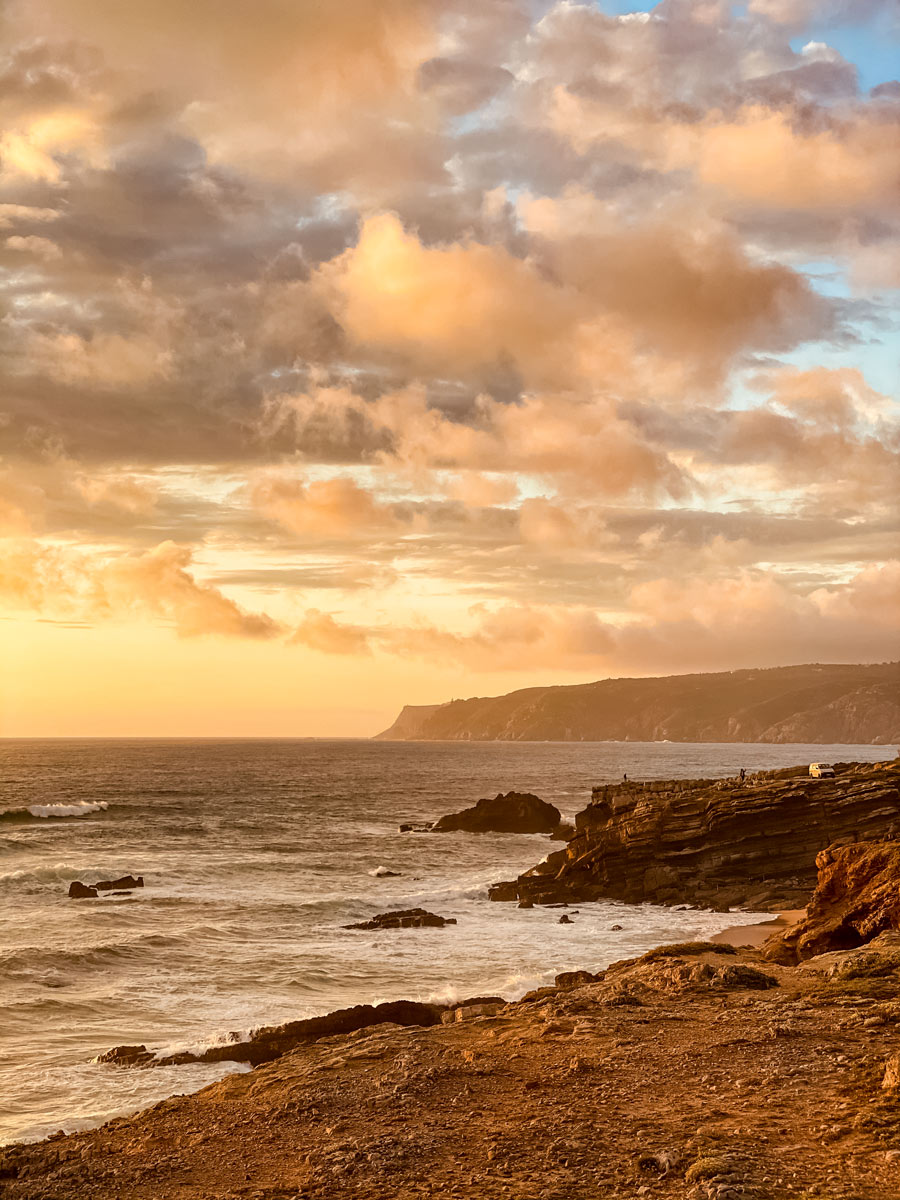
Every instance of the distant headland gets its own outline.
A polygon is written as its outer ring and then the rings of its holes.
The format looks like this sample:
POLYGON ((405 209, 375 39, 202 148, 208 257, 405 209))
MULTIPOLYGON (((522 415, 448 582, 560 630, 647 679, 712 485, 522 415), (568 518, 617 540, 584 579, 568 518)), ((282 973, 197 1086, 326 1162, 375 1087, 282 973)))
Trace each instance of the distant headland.
POLYGON ((406 706, 391 727, 376 736, 381 740, 457 740, 744 742, 888 745, 900 741, 900 662, 862 665, 818 664, 651 678, 617 678, 585 684, 526 688, 497 697, 479 697, 434 705, 406 706))

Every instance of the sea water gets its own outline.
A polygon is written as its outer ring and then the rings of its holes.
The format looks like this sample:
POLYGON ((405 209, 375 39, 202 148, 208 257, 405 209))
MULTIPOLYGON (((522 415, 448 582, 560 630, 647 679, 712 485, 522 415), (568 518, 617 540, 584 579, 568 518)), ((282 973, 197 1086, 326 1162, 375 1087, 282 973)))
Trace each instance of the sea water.
POLYGON ((195 1090, 239 1066, 223 1064, 128 1070, 91 1061, 113 1045, 141 1043, 160 1052, 202 1046, 255 1027, 324 1013, 345 1005, 401 998, 450 1000, 476 994, 499 994, 511 999, 569 969, 595 969, 663 942, 706 936, 751 917, 608 903, 582 905, 571 925, 559 925, 559 911, 488 902, 487 886, 531 866, 559 845, 542 836, 398 833, 400 821, 424 822, 510 788, 537 793, 570 817, 588 802, 592 784, 619 779, 720 776, 820 760, 879 760, 886 752, 878 747, 607 743, 393 743, 356 740, 12 740, 0 742, 0 1142, 41 1138, 51 1132, 90 1126, 173 1094, 195 1090), (361 933, 343 928, 388 908, 423 906, 459 923, 445 928, 361 933), (69 883, 126 875, 144 875, 145 887, 129 895, 77 902, 66 897, 69 883))

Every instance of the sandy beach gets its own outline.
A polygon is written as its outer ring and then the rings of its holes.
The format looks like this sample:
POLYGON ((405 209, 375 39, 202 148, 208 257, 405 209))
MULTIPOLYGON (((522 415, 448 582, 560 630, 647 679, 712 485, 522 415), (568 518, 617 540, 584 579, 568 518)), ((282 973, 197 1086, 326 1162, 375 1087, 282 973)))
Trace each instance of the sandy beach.
POLYGON ((794 910, 788 910, 778 913, 773 919, 753 925, 745 925, 730 927, 712 936, 710 940, 716 943, 745 947, 759 948, 773 934, 787 928, 803 919, 806 915, 806 908, 794 910))

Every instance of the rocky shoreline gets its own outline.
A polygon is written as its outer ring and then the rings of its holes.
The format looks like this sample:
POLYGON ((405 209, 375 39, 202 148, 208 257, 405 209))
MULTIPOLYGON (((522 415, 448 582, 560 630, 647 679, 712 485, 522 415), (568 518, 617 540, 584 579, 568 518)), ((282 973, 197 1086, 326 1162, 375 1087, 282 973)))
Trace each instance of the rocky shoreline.
POLYGON ((674 829, 681 829, 687 866, 699 879, 692 895, 705 895, 727 863, 735 873, 739 894, 758 897, 761 884, 784 896, 788 869, 817 884, 800 923, 773 928, 763 946, 735 946, 716 941, 667 946, 601 969, 590 963, 511 1004, 493 995, 444 1006, 405 1001, 356 1008, 256 1031, 249 1040, 212 1047, 201 1055, 159 1060, 143 1046, 118 1047, 100 1060, 114 1068, 235 1059, 254 1069, 90 1131, 0 1149, 0 1200, 380 1200, 440 1196, 486 1200, 634 1200, 648 1196, 697 1200, 896 1200, 900 1187, 900 841, 895 839, 898 764, 845 765, 834 781, 809 781, 789 770, 747 780, 602 788, 550 872, 534 869, 514 883, 522 903, 588 898, 604 887, 649 888, 647 859, 673 873, 674 829), (755 823, 766 812, 775 831, 766 880, 753 874, 762 835, 755 823), (809 846, 826 828, 839 836, 808 865, 809 846), (807 824, 795 845, 780 846, 805 815, 807 824), (648 813, 649 796, 660 804, 655 824, 648 813))
POLYGON ((707 943, 665 947, 599 972, 572 972, 516 1003, 470 1004, 457 1009, 452 1019, 408 1028, 387 1019, 349 1033, 325 1034, 252 1071, 93 1130, 0 1151, 0 1196, 7 1200, 348 1200, 449 1196, 474 1200, 575 1200, 604 1196, 627 1200, 648 1196, 697 1200, 896 1200, 900 1175, 900 936, 882 933, 868 947, 827 954, 796 967, 767 963, 759 952, 707 943))
POLYGON ((495 884, 490 891, 491 900, 533 903, 578 903, 601 898, 661 904, 691 903, 724 911, 737 907, 774 912, 803 906, 816 882, 815 855, 828 845, 892 837, 900 831, 900 759, 881 762, 836 764, 836 776, 829 779, 810 779, 807 766, 752 774, 745 779, 630 781, 593 788, 592 803, 576 815, 574 834, 563 847, 512 881, 495 884))

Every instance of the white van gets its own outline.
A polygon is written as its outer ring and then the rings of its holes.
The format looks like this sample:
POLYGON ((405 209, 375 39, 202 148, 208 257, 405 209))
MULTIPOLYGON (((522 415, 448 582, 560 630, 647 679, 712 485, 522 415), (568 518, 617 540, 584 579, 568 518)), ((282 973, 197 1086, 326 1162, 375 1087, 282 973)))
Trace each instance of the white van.
POLYGON ((831 778, 835 777, 834 767, 826 763, 812 763, 809 767, 809 776, 816 778, 831 778))

